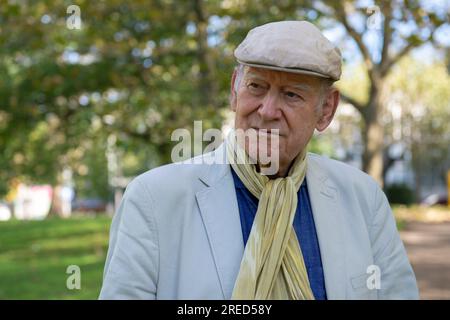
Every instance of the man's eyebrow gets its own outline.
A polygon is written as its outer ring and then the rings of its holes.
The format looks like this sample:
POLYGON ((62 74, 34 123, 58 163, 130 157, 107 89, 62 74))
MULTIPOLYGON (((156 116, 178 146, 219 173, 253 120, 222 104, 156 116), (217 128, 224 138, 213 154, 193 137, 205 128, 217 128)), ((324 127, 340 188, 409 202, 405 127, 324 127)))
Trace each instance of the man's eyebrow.
POLYGON ((245 78, 248 79, 255 79, 265 81, 267 80, 262 76, 256 73, 250 71, 246 73, 245 78))
POLYGON ((291 83, 293 84, 288 84, 287 87, 289 87, 297 89, 304 91, 310 91, 314 88, 312 86, 307 84, 301 83, 291 83))
MULTIPOLYGON (((297 83, 293 82, 286 85, 286 87, 290 87, 296 89, 304 91, 311 91, 314 89, 313 86, 310 85, 305 83, 297 83)), ((266 81, 266 79, 261 75, 255 72, 249 71, 245 74, 245 79, 248 80, 257 80, 266 81)))

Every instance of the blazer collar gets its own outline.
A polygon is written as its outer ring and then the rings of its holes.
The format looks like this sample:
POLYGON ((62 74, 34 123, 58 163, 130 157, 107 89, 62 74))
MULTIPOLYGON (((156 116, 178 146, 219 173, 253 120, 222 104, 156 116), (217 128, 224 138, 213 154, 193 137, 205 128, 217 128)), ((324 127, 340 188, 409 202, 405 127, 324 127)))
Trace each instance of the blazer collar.
POLYGON ((224 143, 211 153, 205 159, 214 160, 213 164, 206 166, 199 178, 204 183, 206 187, 196 193, 196 197, 200 212, 206 231, 210 245, 224 299, 230 299, 234 288, 234 284, 238 274, 244 250, 244 246, 238 206, 237 199, 230 167, 224 160, 225 152, 224 143))
MULTIPOLYGON (((238 205, 230 165, 226 164, 226 154, 223 142, 215 151, 207 155, 203 160, 210 161, 211 165, 207 165, 198 178, 205 184, 205 188, 196 193, 197 201, 209 240, 223 295, 225 299, 230 299, 239 270, 244 248, 238 205)), ((346 293, 346 272, 341 218, 344 208, 340 198, 339 190, 321 167, 314 155, 309 152, 307 171, 306 175, 310 200, 320 249, 325 281, 326 291, 328 299, 345 299, 346 293)))

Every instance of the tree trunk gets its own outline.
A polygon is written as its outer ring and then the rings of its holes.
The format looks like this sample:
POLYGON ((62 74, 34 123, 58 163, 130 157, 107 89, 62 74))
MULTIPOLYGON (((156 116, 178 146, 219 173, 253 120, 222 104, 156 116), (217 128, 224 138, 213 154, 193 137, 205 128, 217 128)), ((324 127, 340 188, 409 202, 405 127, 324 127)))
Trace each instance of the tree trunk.
POLYGON ((363 170, 375 179, 382 188, 384 186, 383 175, 383 143, 384 129, 381 124, 382 106, 380 99, 380 86, 374 83, 373 82, 371 90, 369 102, 363 114, 363 117, 365 121, 365 126, 362 133, 363 141, 365 146, 363 156, 363 170))

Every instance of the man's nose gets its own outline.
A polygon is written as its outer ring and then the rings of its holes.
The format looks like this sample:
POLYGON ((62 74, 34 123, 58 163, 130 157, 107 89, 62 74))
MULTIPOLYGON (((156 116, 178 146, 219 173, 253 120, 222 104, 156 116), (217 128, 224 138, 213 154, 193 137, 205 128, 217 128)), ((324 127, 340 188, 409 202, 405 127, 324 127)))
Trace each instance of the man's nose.
POLYGON ((266 121, 274 120, 280 118, 281 116, 280 104, 279 97, 278 93, 274 92, 268 92, 265 96, 258 109, 258 112, 262 119, 266 121))

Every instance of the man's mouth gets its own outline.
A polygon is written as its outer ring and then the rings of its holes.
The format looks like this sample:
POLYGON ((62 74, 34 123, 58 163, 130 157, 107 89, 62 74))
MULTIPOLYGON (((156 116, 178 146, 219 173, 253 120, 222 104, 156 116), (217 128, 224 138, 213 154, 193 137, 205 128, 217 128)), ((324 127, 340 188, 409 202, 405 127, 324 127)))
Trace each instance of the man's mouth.
POLYGON ((260 128, 252 127, 251 127, 251 129, 256 130, 259 135, 275 135, 282 136, 282 135, 279 129, 260 128))

